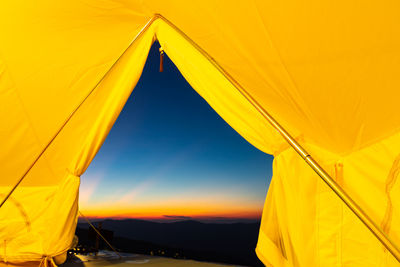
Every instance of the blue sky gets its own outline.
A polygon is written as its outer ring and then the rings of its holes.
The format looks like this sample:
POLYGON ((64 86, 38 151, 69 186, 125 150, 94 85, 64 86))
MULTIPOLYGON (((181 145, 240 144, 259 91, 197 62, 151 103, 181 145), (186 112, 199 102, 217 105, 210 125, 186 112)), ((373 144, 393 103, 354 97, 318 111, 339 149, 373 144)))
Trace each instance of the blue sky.
POLYGON ((99 152, 82 178, 80 201, 80 208, 91 216, 128 217, 148 218, 164 216, 215 217, 235 217, 239 218, 260 216, 266 193, 271 177, 272 156, 266 154, 253 147, 229 126, 187 83, 167 56, 164 57, 164 72, 158 73, 159 61, 158 44, 154 44, 152 48, 141 78, 99 152))

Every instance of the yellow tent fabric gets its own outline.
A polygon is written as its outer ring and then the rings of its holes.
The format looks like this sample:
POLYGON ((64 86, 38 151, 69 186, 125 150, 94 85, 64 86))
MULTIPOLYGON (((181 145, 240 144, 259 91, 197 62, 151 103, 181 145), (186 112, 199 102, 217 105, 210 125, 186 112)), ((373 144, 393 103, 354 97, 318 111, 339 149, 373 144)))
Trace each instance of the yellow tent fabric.
POLYGON ((400 188, 397 182, 400 160, 400 111, 398 104, 400 77, 400 3, 396 1, 281 1, 177 1, 101 0, 39 1, 5 0, 0 2, 0 163, 1 170, 0 193, 2 199, 23 176, 23 181, 0 209, 0 260, 13 264, 47 260, 63 254, 71 244, 77 219, 79 180, 103 142, 124 104, 139 78, 151 44, 157 39, 165 51, 195 90, 237 131, 252 144, 263 151, 274 155, 274 173, 265 204, 256 255, 268 266, 400 266, 395 259, 289 146, 237 89, 240 85, 289 132, 293 135, 395 242, 400 245, 400 188))

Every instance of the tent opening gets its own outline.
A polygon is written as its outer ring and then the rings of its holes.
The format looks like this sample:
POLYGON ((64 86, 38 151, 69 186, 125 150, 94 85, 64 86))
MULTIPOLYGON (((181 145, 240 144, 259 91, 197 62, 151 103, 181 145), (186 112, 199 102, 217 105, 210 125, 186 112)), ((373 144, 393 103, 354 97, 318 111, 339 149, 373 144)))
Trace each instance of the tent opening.
MULTIPOLYGON (((261 152, 250 144, 235 131, 193 90, 167 56, 164 56, 164 72, 159 73, 159 45, 156 41, 151 49, 141 77, 103 145, 87 170, 81 178, 80 201, 80 210, 94 221, 103 220, 102 227, 114 230, 114 246, 119 248, 121 238, 132 239, 132 243, 142 240, 158 245, 164 244, 178 249, 168 252, 170 256, 176 253, 183 257, 236 264, 253 265, 260 264, 255 253, 262 209, 272 173, 272 156, 261 152), (163 227, 176 227, 176 232, 156 234, 163 227), (138 220, 142 220, 143 226, 138 226, 138 220), (125 229, 131 224, 130 230, 125 229), (125 228, 119 224, 126 224, 125 228)), ((87 225, 79 223, 77 233, 84 236, 87 225)), ((147 252, 143 247, 139 251, 147 254, 159 252, 149 247, 147 252)), ((129 250, 130 246, 121 248, 129 250)))

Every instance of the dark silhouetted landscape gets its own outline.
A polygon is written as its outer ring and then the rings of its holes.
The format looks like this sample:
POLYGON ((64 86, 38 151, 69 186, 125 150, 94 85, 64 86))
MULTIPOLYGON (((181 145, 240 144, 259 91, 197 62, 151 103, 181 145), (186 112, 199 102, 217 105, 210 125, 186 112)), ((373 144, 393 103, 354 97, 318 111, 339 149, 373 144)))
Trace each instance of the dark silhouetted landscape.
MULTIPOLYGON (((118 220, 113 220, 110 219, 101 221, 101 229, 106 232, 109 240, 119 251, 134 253, 194 260, 224 263, 251 266, 263 266, 256 256, 255 251, 260 223, 206 223, 190 220, 164 223, 132 219, 118 220)), ((94 247, 95 243, 92 232, 87 223, 79 223, 77 228, 76 233, 79 238, 79 244, 83 246, 94 247)), ((100 242, 100 248, 107 248, 103 242, 100 242)))

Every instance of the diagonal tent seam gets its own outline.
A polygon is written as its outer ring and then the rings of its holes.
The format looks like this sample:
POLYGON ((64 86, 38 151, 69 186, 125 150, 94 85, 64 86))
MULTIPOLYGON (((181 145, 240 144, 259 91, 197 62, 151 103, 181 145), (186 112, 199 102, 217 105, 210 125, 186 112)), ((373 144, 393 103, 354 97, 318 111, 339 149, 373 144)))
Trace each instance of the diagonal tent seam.
MULTIPOLYGON (((14 88, 14 92, 15 91, 22 109, 27 119, 29 126, 31 129, 36 139, 36 142, 39 147, 42 145, 40 144, 42 144, 36 129, 33 124, 32 121, 32 119, 29 114, 27 110, 24 102, 21 97, 20 92, 17 90, 19 89, 16 85, 14 88)), ((54 169, 53 168, 50 162, 49 162, 47 158, 45 158, 45 161, 48 167, 48 168, 53 175, 55 175, 54 169)), ((1 209, 1 207, 4 203, 3 202, 0 206, 1 209)), ((25 176, 29 171, 24 174, 25 176)), ((31 169, 33 167, 32 165, 31 169)))
POLYGON ((376 224, 333 179, 312 157, 273 117, 229 74, 203 49, 198 45, 176 26, 161 15, 156 13, 145 25, 136 36, 126 49, 117 59, 110 68, 89 93, 75 109, 66 120, 59 130, 55 134, 19 180, 7 195, 0 205, 0 209, 7 200, 46 151, 83 104, 95 90, 119 60, 132 45, 149 27, 155 20, 160 19, 180 35, 215 67, 223 76, 261 115, 292 147, 303 159, 324 181, 335 193, 352 211, 376 237, 391 253, 400 263, 400 252, 396 245, 376 224))
MULTIPOLYGON (((6 62, 0 59, 0 68, 2 64, 4 69, 0 69, 0 75, 4 73, 7 73, 9 79, 12 84, 11 89, 15 94, 18 100, 19 105, 21 109, 22 110, 29 128, 32 132, 32 133, 35 138, 35 142, 39 150, 42 144, 35 128, 32 122, 32 120, 30 116, 27 111, 26 107, 21 97, 20 93, 12 76, 9 70, 6 62)), ((51 165, 47 159, 46 163, 49 169, 53 174, 54 176, 54 172, 51 165)), ((1 206, 5 203, 1 203, 0 207, 1 209, 1 206)), ((6 195, 6 198, 10 197, 6 195)))

